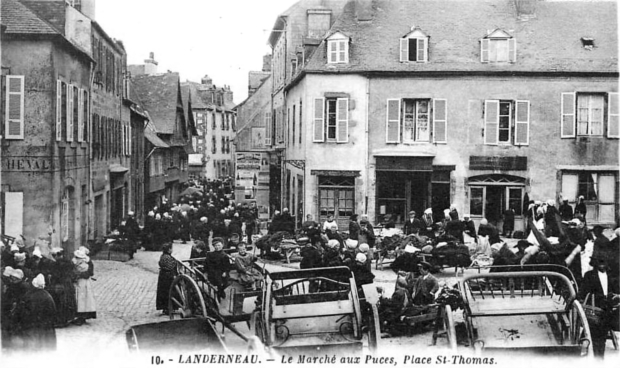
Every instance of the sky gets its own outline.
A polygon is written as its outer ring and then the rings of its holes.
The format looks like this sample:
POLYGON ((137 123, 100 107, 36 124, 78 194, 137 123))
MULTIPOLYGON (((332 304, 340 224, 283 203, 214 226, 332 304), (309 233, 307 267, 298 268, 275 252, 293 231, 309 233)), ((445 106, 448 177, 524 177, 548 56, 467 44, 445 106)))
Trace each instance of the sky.
POLYGON ((241 103, 247 96, 248 72, 262 70, 262 56, 271 52, 267 40, 277 16, 294 4, 298 0, 177 0, 173 1, 151 0, 98 0, 96 4, 95 19, 103 28, 110 37, 123 41, 127 54, 129 64, 142 64, 148 57, 150 52, 154 52, 159 72, 171 71, 180 73, 181 81, 191 80, 198 83, 204 75, 209 74, 216 86, 230 85, 234 95, 234 103, 241 103))

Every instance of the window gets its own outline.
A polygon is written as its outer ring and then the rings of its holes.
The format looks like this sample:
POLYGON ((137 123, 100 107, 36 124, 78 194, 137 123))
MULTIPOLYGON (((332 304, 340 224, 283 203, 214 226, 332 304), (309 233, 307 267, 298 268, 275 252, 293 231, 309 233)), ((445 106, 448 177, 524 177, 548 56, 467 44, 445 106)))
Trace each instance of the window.
POLYGON ((295 145, 296 135, 296 107, 297 106, 293 105, 292 114, 292 143, 293 147, 295 145))
POLYGON ((212 125, 212 130, 215 131, 216 129, 216 115, 214 111, 211 115, 212 125))
POLYGON ((529 145, 529 122, 530 108, 529 101, 517 100, 518 101, 504 100, 486 100, 484 106, 484 143, 488 145, 508 144, 521 145, 529 145))
POLYGON ((517 216, 522 215, 523 201, 523 187, 491 185, 485 186, 472 186, 469 188, 470 192, 470 215, 477 217, 486 217, 489 222, 497 224, 500 220, 503 214, 507 209, 512 208, 517 216))
POLYGON ((327 45, 328 63, 349 63, 349 38, 340 32, 336 32, 327 39, 327 45))
POLYGON ((577 172, 562 172, 562 193, 563 197, 569 199, 569 203, 575 208, 579 196, 583 196, 587 211, 586 214, 586 221, 590 223, 613 223, 616 218, 616 194, 617 190, 616 185, 616 174, 612 172, 602 172, 581 171, 577 172))
POLYGON ((431 128, 432 130, 433 143, 445 143, 447 140, 447 101, 444 99, 388 99, 386 107, 386 143, 398 143, 431 142, 431 128))
POLYGON ((225 144, 225 137, 221 137, 222 144, 221 147, 221 153, 226 153, 225 144))
MULTIPOLYGON (((349 218, 355 211, 355 177, 327 176, 319 176, 319 204, 320 208, 319 219, 321 223, 325 221, 328 214, 332 214, 340 229, 348 229, 349 218)), ((289 184, 286 188, 290 188, 289 184)))
POLYGON ((212 139, 212 152, 214 155, 217 151, 217 149, 216 145, 217 141, 215 136, 213 136, 212 139))
POLYGON ((314 100, 314 142, 333 142, 344 143, 348 142, 348 117, 349 98, 318 98, 314 100))
POLYGON ((561 94, 561 138, 573 138, 577 136, 604 136, 607 129, 606 134, 608 138, 620 138, 619 103, 617 92, 603 93, 591 93, 569 92, 561 94))
POLYGON ((499 29, 496 29, 480 41, 481 43, 481 62, 486 63, 516 62, 516 39, 511 36, 507 33, 499 29))
POLYGON ((25 85, 25 80, 24 76, 7 75, 6 80, 6 94, 5 128, 5 139, 24 139, 25 109, 24 111, 25 85))
POLYGON ((428 62, 428 36, 422 32, 419 28, 414 28, 411 32, 400 39, 400 61, 403 62, 409 61, 416 62, 428 62))
POLYGON ((299 120, 298 118, 299 124, 299 144, 303 143, 302 142, 302 110, 302 101, 300 101, 299 114, 299 120))

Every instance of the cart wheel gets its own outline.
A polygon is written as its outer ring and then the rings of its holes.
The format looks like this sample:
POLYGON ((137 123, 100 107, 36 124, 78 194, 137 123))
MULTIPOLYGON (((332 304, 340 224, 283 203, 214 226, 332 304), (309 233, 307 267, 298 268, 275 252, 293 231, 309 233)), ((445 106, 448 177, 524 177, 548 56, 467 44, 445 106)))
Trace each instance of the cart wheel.
POLYGON ((373 354, 377 354, 380 340, 380 323, 378 309, 377 305, 371 303, 371 312, 368 318, 368 340, 370 352, 373 354))
POLYGON ((170 318, 174 319, 174 315, 178 315, 182 318, 188 318, 207 317, 207 310, 203 296, 197 283, 190 277, 186 275, 179 275, 174 279, 170 289, 169 298, 169 304, 170 318))
POLYGON ((446 305, 443 309, 443 320, 444 326, 446 333, 446 335, 450 349, 455 353, 457 349, 457 339, 455 325, 452 310, 450 305, 446 305))
POLYGON ((574 300, 572 308, 573 318, 570 325, 573 325, 574 330, 573 331, 574 335, 570 337, 573 343, 580 343, 581 340, 588 340, 590 343, 587 351, 585 355, 589 357, 593 357, 593 353, 592 338, 588 321, 582 306, 578 300, 574 300))

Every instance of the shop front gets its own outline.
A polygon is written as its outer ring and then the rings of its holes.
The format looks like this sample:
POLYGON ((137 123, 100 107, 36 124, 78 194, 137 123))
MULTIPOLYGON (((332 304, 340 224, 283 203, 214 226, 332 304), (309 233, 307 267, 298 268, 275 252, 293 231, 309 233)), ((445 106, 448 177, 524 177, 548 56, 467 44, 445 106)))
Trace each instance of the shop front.
POLYGON ((375 169, 376 179, 376 197, 375 216, 377 223, 384 223, 393 222, 397 225, 403 224, 408 217, 409 211, 415 211, 418 217, 428 208, 432 208, 434 217, 437 222, 442 219, 444 209, 449 208, 451 197, 451 183, 450 176, 455 166, 441 166, 433 165, 434 156, 413 157, 409 156, 402 157, 394 156, 377 156, 375 169))

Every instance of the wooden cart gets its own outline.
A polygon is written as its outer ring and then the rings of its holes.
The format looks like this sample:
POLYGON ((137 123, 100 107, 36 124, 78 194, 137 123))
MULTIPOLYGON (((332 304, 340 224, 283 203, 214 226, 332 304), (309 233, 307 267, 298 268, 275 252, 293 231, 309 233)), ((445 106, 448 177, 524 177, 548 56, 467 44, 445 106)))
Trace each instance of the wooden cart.
POLYGON ((496 272, 468 275, 460 279, 459 286, 465 305, 464 316, 470 346, 479 354, 485 351, 496 351, 500 350, 514 352, 525 351, 549 355, 561 355, 592 356, 590 329, 582 307, 575 297, 575 290, 569 278, 559 272, 545 271, 524 271, 522 272, 496 272))
MULTIPOLYGON (((253 321, 257 335, 265 345, 277 351, 315 353, 323 354, 329 351, 340 353, 349 352, 360 352, 365 345, 372 352, 376 351, 380 338, 377 304, 378 298, 373 295, 361 299, 352 272, 346 267, 334 267, 280 272, 273 272, 266 275, 266 282, 262 297, 261 307, 255 313, 253 321)), ((368 288, 367 294, 372 294, 371 288, 368 288)))

